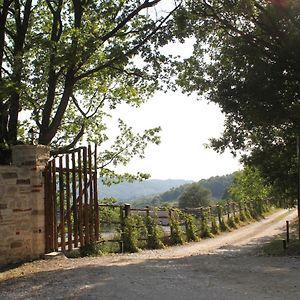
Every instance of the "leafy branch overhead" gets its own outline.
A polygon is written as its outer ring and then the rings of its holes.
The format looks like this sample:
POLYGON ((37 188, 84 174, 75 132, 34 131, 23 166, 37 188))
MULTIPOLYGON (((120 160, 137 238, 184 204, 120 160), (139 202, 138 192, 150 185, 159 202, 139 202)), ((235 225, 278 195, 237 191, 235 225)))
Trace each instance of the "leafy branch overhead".
POLYGON ((179 10, 181 22, 181 29, 177 34, 180 38, 191 37, 195 39, 193 55, 178 65, 179 76, 177 81, 187 93, 196 92, 201 96, 205 96, 210 101, 218 104, 225 115, 225 128, 221 137, 211 139, 211 148, 221 152, 228 148, 234 155, 241 150, 246 154, 243 161, 259 168, 262 174, 275 186, 280 187, 280 194, 294 198, 297 192, 295 187, 296 179, 296 137, 300 131, 300 105, 299 74, 300 58, 299 53, 300 37, 299 33, 300 23, 299 15, 300 9, 300 2, 296 0, 242 0, 234 1, 220 0, 214 1, 200 0, 198 1, 187 1, 186 7, 179 10))
MULTIPOLYGON (((169 65, 173 59, 160 53, 160 48, 174 38, 170 29, 174 22, 173 14, 181 5, 181 1, 174 1, 172 5, 165 6, 168 1, 161 0, 125 1, 59 0, 55 1, 45 0, 41 1, 23 0, 2 0, 0 6, 0 110, 0 140, 1 148, 8 148, 19 141, 26 141, 28 126, 34 129, 38 136, 38 143, 47 145, 51 144, 58 149, 72 147, 85 136, 91 136, 100 143, 104 137, 105 124, 102 119, 108 111, 115 108, 119 103, 124 102, 137 107, 157 90, 169 82, 169 65), (32 116, 25 121, 19 116, 24 111, 32 116)), ((147 132, 150 137, 144 138, 152 141, 151 132, 147 132)))

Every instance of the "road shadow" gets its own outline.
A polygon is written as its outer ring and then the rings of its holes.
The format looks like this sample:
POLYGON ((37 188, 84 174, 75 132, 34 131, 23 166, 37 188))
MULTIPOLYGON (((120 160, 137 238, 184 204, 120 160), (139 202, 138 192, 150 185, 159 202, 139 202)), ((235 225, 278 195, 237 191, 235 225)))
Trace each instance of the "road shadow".
MULTIPOLYGON (((0 299, 7 300, 12 299, 16 300, 35 299, 126 299, 135 300, 139 299, 146 300, 160 299, 169 300, 186 299, 190 300, 213 299, 280 299, 299 300, 300 296, 299 282, 300 278, 300 260, 292 257, 273 257, 234 255, 228 255, 222 252, 209 255, 196 255, 175 259, 132 259, 128 256, 120 257, 114 261, 104 264, 101 257, 92 260, 92 263, 87 260, 83 260, 81 265, 74 266, 71 260, 65 261, 62 267, 52 271, 44 271, 5 281, 0 283, 0 299)), ((224 247, 229 252, 238 251, 238 249, 224 247)))

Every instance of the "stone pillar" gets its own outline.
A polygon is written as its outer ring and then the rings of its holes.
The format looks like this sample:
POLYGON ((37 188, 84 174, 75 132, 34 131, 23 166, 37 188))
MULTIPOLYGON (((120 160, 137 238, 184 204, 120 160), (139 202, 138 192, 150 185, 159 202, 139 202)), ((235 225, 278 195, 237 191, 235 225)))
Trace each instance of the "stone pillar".
POLYGON ((40 257, 45 252, 45 220, 44 197, 44 184, 43 171, 50 157, 50 148, 42 145, 17 145, 12 148, 13 162, 12 166, 0 166, 0 249, 0 265, 8 263, 33 259, 40 257))

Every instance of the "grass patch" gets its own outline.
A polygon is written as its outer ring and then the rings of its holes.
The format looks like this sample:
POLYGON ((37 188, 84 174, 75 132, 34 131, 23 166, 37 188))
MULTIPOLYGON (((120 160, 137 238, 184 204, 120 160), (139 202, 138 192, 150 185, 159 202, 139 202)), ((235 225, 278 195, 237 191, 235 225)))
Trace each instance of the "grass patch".
POLYGON ((290 241, 287 246, 287 249, 283 249, 283 239, 276 239, 263 246, 261 250, 263 255, 276 256, 300 256, 300 241, 298 240, 290 240, 290 241))
POLYGON ((276 238, 269 243, 268 243, 261 248, 261 252, 263 255, 278 256, 300 256, 300 242, 297 237, 298 237, 298 225, 297 221, 293 221, 291 222, 290 223, 290 240, 288 244, 287 242, 287 249, 283 249, 283 241, 286 237, 286 233, 284 232, 276 237, 276 238))

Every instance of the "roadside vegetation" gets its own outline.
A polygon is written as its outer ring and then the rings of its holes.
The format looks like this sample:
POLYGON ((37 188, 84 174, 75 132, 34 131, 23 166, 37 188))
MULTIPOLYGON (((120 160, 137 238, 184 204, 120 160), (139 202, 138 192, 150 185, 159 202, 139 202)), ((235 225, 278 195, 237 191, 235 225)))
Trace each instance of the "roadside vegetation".
POLYGON ((277 236, 270 242, 264 245, 258 250, 260 250, 260 254, 264 255, 275 256, 300 256, 300 242, 298 239, 298 220, 293 220, 295 221, 291 222, 290 229, 290 236, 289 241, 286 245, 286 250, 283 245, 283 241, 286 241, 286 234, 285 232, 277 236))

